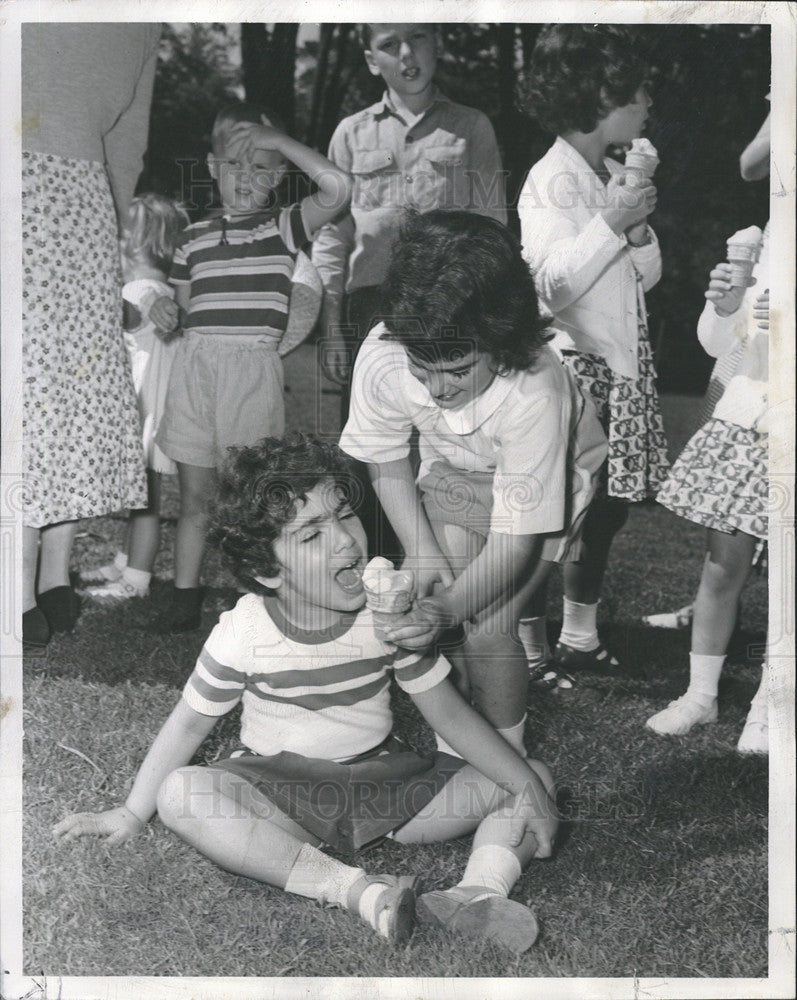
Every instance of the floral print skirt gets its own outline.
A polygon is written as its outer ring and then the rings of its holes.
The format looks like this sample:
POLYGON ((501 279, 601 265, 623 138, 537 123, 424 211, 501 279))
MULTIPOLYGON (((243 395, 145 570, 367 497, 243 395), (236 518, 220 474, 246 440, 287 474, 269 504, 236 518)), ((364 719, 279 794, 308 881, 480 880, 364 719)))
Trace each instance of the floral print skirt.
POLYGON ((564 350, 564 363, 570 368, 583 395, 593 401, 608 441, 608 457, 599 479, 597 496, 608 496, 631 502, 636 502, 655 497, 667 476, 669 465, 662 417, 655 385, 655 373, 651 348, 644 327, 640 326, 638 356, 638 378, 632 379, 614 373, 601 356, 564 350))
POLYGON ((718 419, 711 419, 691 438, 674 464, 669 476, 657 498, 659 503, 681 516, 698 524, 727 533, 739 531, 766 540, 768 523, 767 438, 765 434, 718 419))
POLYGON ((22 171, 23 379, 23 523, 35 527, 148 505, 139 414, 122 329, 121 281, 116 216, 106 172, 102 164, 23 151, 22 171))

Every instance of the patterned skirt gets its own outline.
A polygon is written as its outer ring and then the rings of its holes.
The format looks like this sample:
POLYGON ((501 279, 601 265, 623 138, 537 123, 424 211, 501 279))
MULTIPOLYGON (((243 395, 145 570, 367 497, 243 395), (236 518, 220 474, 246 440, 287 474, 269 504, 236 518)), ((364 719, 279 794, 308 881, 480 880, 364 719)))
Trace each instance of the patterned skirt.
POLYGON ((614 373, 601 356, 563 350, 564 361, 572 371, 583 395, 593 401, 608 441, 608 458, 601 472, 596 495, 635 502, 655 497, 666 478, 669 467, 663 423, 655 382, 656 375, 649 341, 644 327, 640 325, 638 347, 638 378, 632 379, 614 373))
POLYGON ((25 479, 23 521, 30 528, 148 505, 140 423, 128 357, 123 340, 120 263, 115 210, 105 169, 98 163, 24 151, 22 173, 23 326, 23 465, 25 479))
POLYGON ((726 533, 740 531, 760 539, 767 538, 767 435, 717 419, 711 419, 691 438, 674 464, 669 476, 657 498, 659 503, 681 516, 698 524, 726 533))

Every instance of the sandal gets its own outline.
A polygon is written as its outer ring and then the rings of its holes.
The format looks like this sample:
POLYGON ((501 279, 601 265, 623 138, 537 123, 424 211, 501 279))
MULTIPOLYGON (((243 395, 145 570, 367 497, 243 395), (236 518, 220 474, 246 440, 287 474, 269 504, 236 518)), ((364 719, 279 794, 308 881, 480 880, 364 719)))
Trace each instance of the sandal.
POLYGON ((542 687, 552 690, 562 689, 571 690, 577 685, 574 677, 560 669, 556 661, 549 661, 529 668, 529 682, 538 687, 542 687))
POLYGON ((600 643, 595 649, 588 651, 578 650, 560 641, 556 647, 554 657, 557 667, 572 672, 582 671, 603 674, 613 673, 620 669, 619 661, 600 643))

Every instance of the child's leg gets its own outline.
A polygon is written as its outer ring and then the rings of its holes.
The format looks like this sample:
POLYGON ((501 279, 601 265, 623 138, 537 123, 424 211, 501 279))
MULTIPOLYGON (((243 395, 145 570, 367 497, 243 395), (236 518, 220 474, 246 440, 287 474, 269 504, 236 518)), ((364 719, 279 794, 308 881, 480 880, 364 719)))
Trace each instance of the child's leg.
POLYGON ((725 655, 735 624, 740 594, 747 577, 756 542, 754 537, 741 532, 730 534, 708 529, 708 547, 694 609, 689 685, 686 693, 648 721, 647 726, 660 734, 683 735, 695 725, 716 721, 718 686, 725 655))
POLYGON ((87 589, 88 594, 98 600, 118 600, 147 596, 154 562, 160 542, 160 514, 161 474, 148 468, 148 508, 131 511, 128 518, 124 554, 118 553, 111 567, 100 567, 95 573, 106 578, 104 583, 87 589), (111 573, 118 566, 120 571, 116 574, 111 573))
POLYGON ((602 670, 620 665, 602 646, 597 633, 597 608, 611 546, 614 538, 627 520, 627 505, 615 499, 598 497, 592 501, 585 517, 582 536, 582 555, 578 561, 566 563, 563 570, 564 590, 562 628, 555 656, 565 669, 574 670, 583 669, 602 670))
POLYGON ((206 543, 209 505, 216 483, 216 468, 199 467, 177 462, 180 493, 180 506, 175 543, 175 587, 179 589, 198 588, 201 566, 206 543))
POLYGON ((318 840, 293 821, 247 782, 224 771, 200 767, 186 767, 173 772, 162 785, 158 797, 158 813, 164 825, 219 866, 235 874, 246 876, 323 903, 351 910, 368 922, 380 935, 394 942, 402 942, 411 934, 414 915, 414 896, 407 879, 402 882, 392 876, 367 876, 363 869, 346 865, 317 850, 318 840))
MULTIPOLYGON (((481 712, 519 752, 523 753, 522 734, 529 683, 526 653, 517 636, 519 619, 527 615, 534 594, 545 585, 552 563, 539 560, 527 580, 503 601, 495 603, 478 615, 473 626, 467 629, 467 637, 463 646, 451 651, 451 657, 466 673, 472 698, 481 712)), ((483 537, 459 525, 436 523, 434 528, 437 539, 455 573, 459 575, 478 554, 485 542, 483 537)))
POLYGON ((768 665, 766 661, 762 664, 762 675, 759 687, 751 703, 744 727, 737 744, 737 750, 744 754, 768 754, 768 665))
MULTIPOLYGON (((460 882, 452 888, 425 893, 419 900, 419 919, 465 935, 494 941, 516 952, 526 951, 537 937, 537 922, 529 909, 508 899, 511 889, 535 853, 537 845, 534 836, 527 833, 518 845, 511 842, 514 798, 470 766, 463 767, 423 811, 395 832, 394 839, 401 843, 427 843, 456 838, 476 828, 469 860, 460 882)), ((529 761, 553 799, 555 792, 553 778, 547 766, 538 761, 529 761)))
POLYGON ((160 541, 161 474, 152 470, 147 469, 149 506, 143 510, 130 511, 130 536, 127 549, 128 557, 127 566, 132 569, 151 574, 160 541))

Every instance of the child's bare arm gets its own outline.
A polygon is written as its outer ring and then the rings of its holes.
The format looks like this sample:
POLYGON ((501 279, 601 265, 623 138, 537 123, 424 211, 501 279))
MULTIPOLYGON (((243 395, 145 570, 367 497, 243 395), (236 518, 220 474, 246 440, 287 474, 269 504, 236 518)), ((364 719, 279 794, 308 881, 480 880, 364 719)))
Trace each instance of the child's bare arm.
POLYGON ((325 223, 329 222, 345 211, 351 200, 353 183, 349 174, 341 170, 325 156, 269 125, 256 125, 242 122, 231 131, 232 137, 239 133, 243 135, 246 129, 253 149, 274 150, 307 174, 320 190, 302 199, 301 207, 306 229, 309 234, 315 234, 325 223))
POLYGON ((194 710, 181 698, 155 739, 138 772, 132 789, 124 805, 103 812, 91 813, 78 813, 68 816, 53 828, 55 838, 68 840, 85 835, 106 837, 110 845, 120 844, 139 833, 155 812, 158 790, 168 774, 189 762, 199 747, 218 721, 216 717, 202 715, 194 710))
POLYGON ((404 567, 412 569, 416 573, 417 592, 420 597, 430 594, 434 585, 439 582, 448 587, 454 582, 454 576, 438 544, 423 508, 409 458, 404 458, 390 462, 378 464, 369 464, 369 472, 376 494, 406 554, 404 567))
POLYGON ((446 678, 430 690, 411 696, 426 720, 436 732, 474 767, 502 788, 516 796, 517 827, 514 832, 514 843, 519 844, 526 830, 533 833, 537 841, 536 857, 547 857, 551 855, 559 818, 555 802, 549 792, 553 790, 553 783, 546 765, 536 761, 524 761, 482 716, 465 702, 446 678))
POLYGON ((539 554, 543 537, 535 535, 515 535, 491 532, 483 549, 451 586, 419 601, 389 629, 385 633, 388 640, 404 648, 413 649, 425 648, 437 639, 442 631, 470 619, 511 591, 521 578, 527 579, 532 569, 544 570, 539 563, 539 554))

